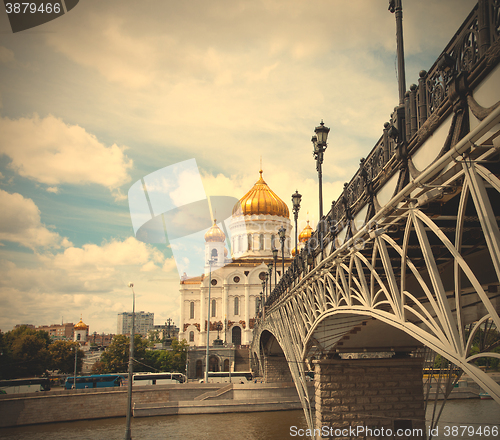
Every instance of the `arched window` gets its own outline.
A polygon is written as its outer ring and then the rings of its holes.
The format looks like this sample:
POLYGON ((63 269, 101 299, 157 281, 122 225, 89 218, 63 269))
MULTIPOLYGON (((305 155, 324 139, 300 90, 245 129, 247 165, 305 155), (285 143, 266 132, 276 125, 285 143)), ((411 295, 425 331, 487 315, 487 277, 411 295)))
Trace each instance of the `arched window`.
POLYGON ((79 341, 81 339, 81 335, 79 332, 77 335, 77 340, 79 341))
POLYGON ((217 257, 218 255, 217 249, 213 248, 215 249, 212 249, 211 254, 212 257, 217 257))
POLYGON ((252 235, 250 234, 247 235, 248 243, 248 250, 252 250, 252 235))
POLYGON ((264 250, 264 235, 262 234, 260 234, 259 239, 259 250, 264 250))
POLYGON ((234 304, 234 315, 239 315, 239 298, 237 297, 235 297, 234 304))
POLYGON ((194 342, 194 331, 191 331, 189 334, 189 342, 194 342))
POLYGON ((276 247, 275 244, 275 235, 273 235, 275 234, 271 235, 271 250, 275 248, 276 247))
POLYGON ((194 302, 190 302, 190 319, 194 319, 194 309, 195 305, 194 302))
POLYGON ((211 310, 211 317, 216 317, 216 300, 214 299, 212 299, 211 310))

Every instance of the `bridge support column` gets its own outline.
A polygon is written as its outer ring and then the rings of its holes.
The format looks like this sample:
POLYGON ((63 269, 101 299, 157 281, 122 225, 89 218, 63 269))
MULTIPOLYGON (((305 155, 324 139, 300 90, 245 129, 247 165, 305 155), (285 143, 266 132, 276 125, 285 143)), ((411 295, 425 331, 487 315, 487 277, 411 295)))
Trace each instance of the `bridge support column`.
POLYGON ((314 361, 315 371, 316 439, 342 439, 346 438, 367 439, 426 439, 422 372, 423 360, 415 358, 387 358, 383 359, 357 359, 353 360, 331 359, 314 361))
POLYGON ((284 355, 267 355, 264 359, 264 375, 266 383, 287 382, 291 382, 293 381, 289 367, 286 359, 284 355))

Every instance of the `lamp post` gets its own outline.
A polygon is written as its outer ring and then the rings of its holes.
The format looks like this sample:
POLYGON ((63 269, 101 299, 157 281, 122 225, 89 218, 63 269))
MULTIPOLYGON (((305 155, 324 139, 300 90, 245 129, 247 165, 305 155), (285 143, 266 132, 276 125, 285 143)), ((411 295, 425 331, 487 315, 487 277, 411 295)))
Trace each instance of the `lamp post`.
POLYGON ((293 209, 295 224, 295 254, 297 257, 298 249, 298 224, 297 226, 298 220, 298 215, 300 208, 301 197, 303 197, 298 193, 298 189, 292 196, 293 209))
POLYGON ((404 54, 403 33, 403 26, 402 21, 403 17, 402 8, 402 0, 389 0, 389 10, 391 13, 395 13, 396 23, 397 52, 398 66, 398 77, 399 81, 398 85, 399 93, 399 105, 403 105, 406 91, 405 70, 404 54))
POLYGON ((135 292, 133 288, 134 284, 132 282, 128 282, 128 287, 132 288, 133 296, 132 328, 130 338, 129 364, 128 369, 128 387, 127 408, 126 425, 125 440, 131 440, 131 432, 130 428, 132 407, 132 391, 133 369, 134 344, 135 324, 135 292))
POLYGON ((210 257, 209 262, 209 287, 208 304, 207 331, 206 354, 205 380, 205 383, 208 383, 209 359, 209 344, 210 322, 210 316, 211 294, 211 271, 212 263, 213 265, 215 259, 210 257))
POLYGON ((73 387, 76 391, 76 384, 77 366, 77 357, 78 347, 78 343, 75 343, 75 355, 74 372, 74 382, 73 387))
POLYGON ((274 265, 275 281, 275 287, 277 284, 277 262, 278 250, 277 248, 273 248, 272 252, 274 261, 274 265))
POLYGON ((318 172, 319 188, 319 221, 321 221, 323 214, 322 186, 322 170, 323 156, 325 151, 327 147, 327 139, 330 128, 325 126, 323 120, 322 120, 319 126, 316 127, 315 130, 316 135, 312 137, 313 149, 313 155, 316 161, 316 168, 318 172))
POLYGON ((188 357, 189 351, 189 346, 184 347, 184 348, 186 355, 185 373, 186 379, 186 385, 188 382, 188 371, 189 361, 188 357))
POLYGON ((279 230, 279 238, 281 243, 282 257, 282 273, 281 275, 283 278, 284 274, 284 244, 286 236, 286 229, 282 226, 279 230))
MULTIPOLYGON (((263 303, 262 306, 264 310, 264 306, 266 299, 266 291, 267 293, 266 286, 266 280, 264 279, 261 284, 262 284, 263 299, 263 303)), ((267 273, 266 274, 267 276, 267 273)))
POLYGON ((268 264, 268 268, 269 272, 268 274, 269 284, 269 295, 271 295, 272 287, 272 277, 273 263, 272 261, 268 264))

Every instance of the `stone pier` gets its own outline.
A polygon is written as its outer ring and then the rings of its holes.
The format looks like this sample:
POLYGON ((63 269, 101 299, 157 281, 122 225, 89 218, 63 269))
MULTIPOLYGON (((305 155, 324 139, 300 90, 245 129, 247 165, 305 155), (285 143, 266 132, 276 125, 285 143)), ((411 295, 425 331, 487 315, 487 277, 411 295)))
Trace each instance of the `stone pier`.
POLYGON ((426 439, 422 371, 423 359, 409 358, 362 359, 349 360, 333 359, 314 361, 315 369, 316 439, 349 439, 353 438, 370 440, 379 439, 417 440, 426 439))

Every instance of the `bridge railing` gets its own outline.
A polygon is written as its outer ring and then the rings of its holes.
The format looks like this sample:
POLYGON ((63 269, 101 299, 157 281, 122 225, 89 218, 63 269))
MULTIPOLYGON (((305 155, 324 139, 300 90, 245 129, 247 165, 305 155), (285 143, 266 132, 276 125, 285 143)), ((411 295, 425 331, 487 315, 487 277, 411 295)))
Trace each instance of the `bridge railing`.
MULTIPOLYGON (((361 159, 359 168, 350 181, 344 184, 344 190, 338 199, 332 202, 330 211, 320 220, 316 229, 304 248, 297 255, 272 292, 265 304, 267 308, 289 291, 314 265, 315 258, 321 253, 328 244, 335 241, 341 231, 345 241, 356 233, 354 218, 366 205, 370 205, 365 218, 366 223, 374 214, 373 194, 389 179, 408 165, 408 159, 432 134, 453 110, 453 106, 459 103, 452 82, 461 77, 471 89, 482 79, 481 75, 487 62, 486 52, 500 37, 500 3, 495 0, 480 0, 474 8, 430 69, 419 73, 418 85, 412 84, 406 94, 403 106, 395 108, 390 120, 384 126, 383 133, 367 157, 361 159)), ((396 189, 396 193, 401 189, 405 182, 401 179, 396 189)), ((447 151, 443 148, 442 155, 447 151)))

